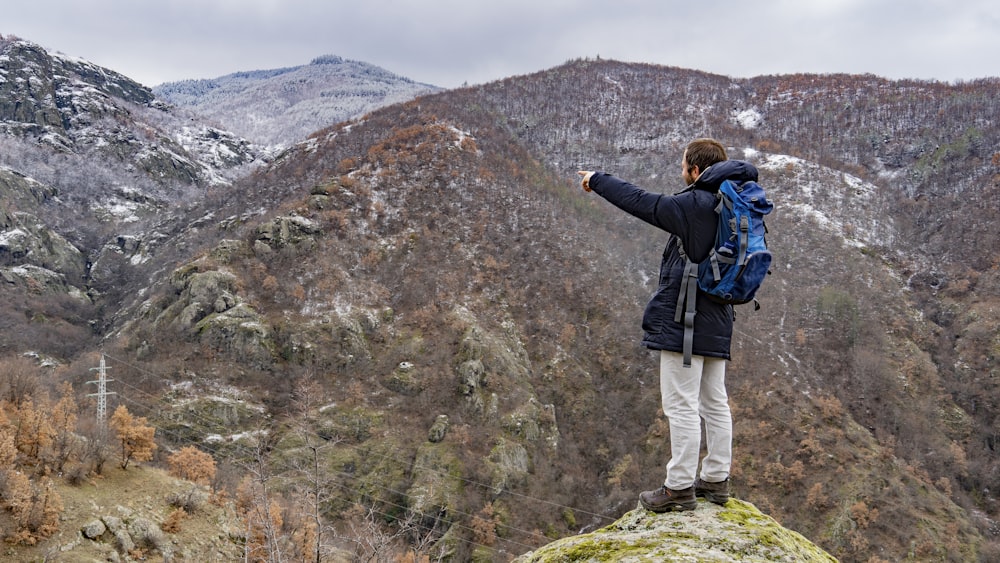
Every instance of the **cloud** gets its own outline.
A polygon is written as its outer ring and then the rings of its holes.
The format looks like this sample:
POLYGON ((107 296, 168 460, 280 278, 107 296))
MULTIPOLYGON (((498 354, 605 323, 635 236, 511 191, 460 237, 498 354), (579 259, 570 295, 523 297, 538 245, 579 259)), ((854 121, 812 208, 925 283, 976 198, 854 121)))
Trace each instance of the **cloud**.
POLYGON ((1000 21, 993 0, 968 0, 959 8, 940 0, 835 0, 707 1, 651 0, 510 0, 503 2, 470 2, 466 0, 368 0, 355 2, 320 0, 165 0, 154 2, 127 0, 36 0, 5 5, 0 33, 17 35, 53 49, 106 66, 149 85, 187 78, 210 78, 238 71, 302 65, 319 55, 332 54, 368 62, 413 79, 446 87, 482 82, 543 70, 575 58, 595 57, 684 67, 738 77, 799 72, 872 73, 890 78, 965 79, 999 75, 992 54, 1000 50, 1000 21))

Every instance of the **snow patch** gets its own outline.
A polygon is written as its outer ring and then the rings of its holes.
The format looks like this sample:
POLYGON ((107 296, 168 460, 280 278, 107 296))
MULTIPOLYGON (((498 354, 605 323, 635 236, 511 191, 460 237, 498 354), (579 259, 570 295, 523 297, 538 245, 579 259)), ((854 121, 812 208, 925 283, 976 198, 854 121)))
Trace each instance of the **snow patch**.
POLYGON ((745 129, 755 129, 763 120, 763 116, 755 107, 742 110, 734 110, 730 113, 736 123, 745 129))
MULTIPOLYGON (((792 177, 793 181, 785 184, 790 187, 779 194, 769 191, 769 197, 777 200, 776 207, 781 214, 789 212, 811 219, 823 230, 829 232, 839 238, 847 245, 857 248, 884 246, 891 243, 895 233, 895 227, 891 216, 886 216, 877 200, 878 188, 853 175, 821 166, 815 163, 789 155, 761 153, 752 149, 746 149, 743 156, 754 161, 759 170, 792 177)), ((766 173, 761 180, 763 184, 767 183, 766 173)))
POLYGON ((118 199, 116 198, 103 204, 95 204, 92 208, 96 211, 101 211, 123 223, 131 223, 136 222, 140 219, 137 214, 141 206, 138 202, 118 199))
POLYGON ((208 435, 203 439, 207 443, 235 442, 243 439, 260 436, 266 436, 268 432, 265 430, 256 430, 254 431, 247 431, 227 436, 223 436, 219 434, 212 434, 208 435))
MULTIPOLYGON (((475 137, 469 132, 461 130, 456 127, 452 125, 446 126, 455 134, 456 138, 454 142, 454 146, 458 148, 463 148, 463 142, 468 138, 475 142, 475 137)), ((477 155, 481 155, 483 153, 477 149, 477 155)))
POLYGON ((8 247, 13 243, 15 244, 28 236, 27 233, 19 228, 13 229, 0 233, 0 247, 8 247))

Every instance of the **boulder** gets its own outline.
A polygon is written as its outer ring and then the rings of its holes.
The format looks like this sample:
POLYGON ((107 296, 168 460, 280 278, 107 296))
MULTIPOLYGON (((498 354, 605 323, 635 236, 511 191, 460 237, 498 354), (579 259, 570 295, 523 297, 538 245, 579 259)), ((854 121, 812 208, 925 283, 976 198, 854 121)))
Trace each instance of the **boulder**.
POLYGON ((530 458, 527 450, 524 446, 517 442, 500 438, 490 453, 487 463, 491 470, 491 491, 494 497, 498 497, 505 491, 525 483, 530 470, 530 458))
POLYGON ((698 507, 693 511, 658 514, 637 507, 609 526, 594 532, 563 538, 515 559, 515 563, 535 563, 574 561, 578 563, 612 561, 620 563, 658 561, 715 562, 738 562, 835 563, 836 559, 798 533, 785 528, 748 502, 732 499, 723 507, 699 500, 698 507))
POLYGON ((81 533, 86 539, 95 540, 107 532, 107 526, 100 520, 95 519, 84 525, 81 529, 81 533))
POLYGON ((442 414, 437 416, 435 421, 430 429, 428 433, 428 440, 433 443, 441 442, 447 433, 449 425, 449 416, 442 414))

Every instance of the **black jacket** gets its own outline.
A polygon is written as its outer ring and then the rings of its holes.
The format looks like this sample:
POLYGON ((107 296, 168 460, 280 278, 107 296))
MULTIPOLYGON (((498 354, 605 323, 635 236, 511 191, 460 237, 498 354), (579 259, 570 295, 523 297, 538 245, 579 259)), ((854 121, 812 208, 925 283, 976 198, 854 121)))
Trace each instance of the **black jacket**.
MULTIPOLYGON (((608 174, 596 173, 588 180, 591 189, 622 210, 678 237, 688 256, 695 262, 703 261, 712 249, 715 239, 718 217, 714 209, 717 203, 716 194, 722 181, 728 179, 738 183, 757 180, 757 169, 747 162, 728 160, 711 166, 705 170, 694 184, 676 195, 667 195, 648 192, 608 174)), ((643 316, 642 327, 644 331, 643 345, 652 349, 682 352, 684 324, 675 322, 674 318, 685 262, 671 236, 664 250, 660 269, 658 289, 649 302, 643 316)), ((732 306, 715 303, 699 292, 696 305, 697 311, 694 323, 693 355, 729 359, 733 322, 732 306)))

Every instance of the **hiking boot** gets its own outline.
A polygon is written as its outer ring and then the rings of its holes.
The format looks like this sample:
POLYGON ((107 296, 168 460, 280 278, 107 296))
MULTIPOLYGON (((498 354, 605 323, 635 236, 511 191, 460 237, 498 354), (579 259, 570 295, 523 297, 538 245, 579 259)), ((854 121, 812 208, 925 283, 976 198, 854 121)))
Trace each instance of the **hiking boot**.
POLYGON ((639 496, 640 504, 647 510, 659 513, 671 511, 683 511, 692 510, 697 507, 697 502, 694 492, 694 486, 685 489, 677 490, 670 489, 665 486, 662 486, 654 490, 642 492, 639 496))
POLYGON ((702 497, 711 502, 720 505, 725 505, 729 499, 729 482, 728 478, 720 482, 707 482, 700 479, 696 480, 694 487, 696 497, 702 497))

